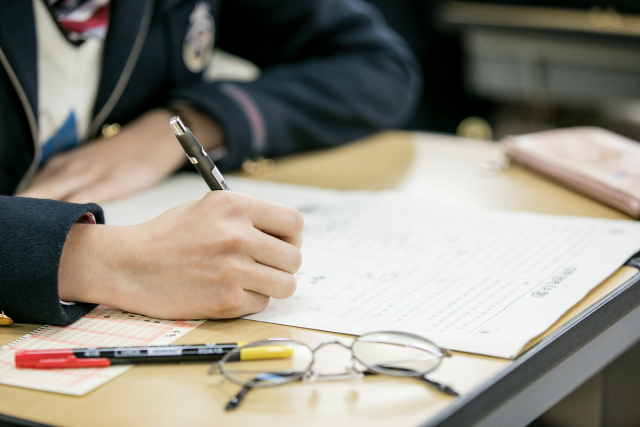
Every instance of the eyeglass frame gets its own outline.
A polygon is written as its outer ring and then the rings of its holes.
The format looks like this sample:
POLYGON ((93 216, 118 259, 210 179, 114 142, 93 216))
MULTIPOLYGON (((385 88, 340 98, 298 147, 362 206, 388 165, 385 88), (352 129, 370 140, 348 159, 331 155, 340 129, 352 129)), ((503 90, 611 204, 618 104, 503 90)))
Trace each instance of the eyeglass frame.
POLYGON ((451 351, 437 345, 431 341, 418 335, 397 331, 376 331, 359 335, 349 346, 338 340, 325 341, 314 348, 299 341, 287 339, 274 339, 259 341, 247 344, 227 354, 222 358, 211 365, 208 374, 212 375, 218 372, 230 381, 243 387, 241 391, 226 405, 225 410, 230 411, 238 407, 248 391, 254 388, 268 388, 288 384, 298 380, 305 382, 311 382, 328 380, 358 379, 368 374, 377 374, 395 377, 418 378, 440 391, 451 396, 458 397, 459 393, 444 384, 426 378, 427 374, 436 370, 441 364, 443 359, 452 357, 451 351), (246 382, 241 382, 235 379, 223 368, 232 353, 236 352, 243 348, 257 347, 264 345, 277 345, 278 342, 285 343, 293 343, 308 348, 311 352, 311 359, 307 369, 291 379, 284 382, 277 383, 273 382, 268 385, 257 387, 249 385, 253 380, 246 382), (413 371, 415 375, 395 375, 377 370, 357 357, 353 351, 353 345, 362 337, 374 334, 386 334, 384 333, 407 337, 424 341, 439 350, 441 354, 435 366, 424 372, 413 371), (340 374, 320 374, 314 371, 316 352, 322 348, 334 344, 336 344, 350 351, 352 361, 356 361, 367 369, 362 372, 355 368, 355 363, 347 367, 347 372, 340 374))

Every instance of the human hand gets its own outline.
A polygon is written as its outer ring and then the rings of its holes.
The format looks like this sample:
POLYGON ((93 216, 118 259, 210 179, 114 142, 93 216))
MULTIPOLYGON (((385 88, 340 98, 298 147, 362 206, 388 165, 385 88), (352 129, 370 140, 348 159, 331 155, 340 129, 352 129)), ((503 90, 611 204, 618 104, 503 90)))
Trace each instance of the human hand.
MULTIPOLYGON (((123 127, 120 133, 114 136, 97 140, 70 151, 55 155, 48 160, 29 185, 19 196, 61 200, 78 203, 94 202, 98 203, 118 198, 152 186, 161 181, 179 168, 185 161, 185 154, 168 124, 173 114, 167 110, 158 109, 147 112, 131 123, 123 127)), ((221 143, 222 138, 220 129, 216 126, 219 135, 215 142, 221 143)), ((197 118, 202 120, 202 114, 197 118)))
POLYGON ((63 248, 59 272, 59 295, 62 300, 99 303, 150 316, 170 319, 231 318, 261 311, 268 305, 269 297, 286 298, 292 295, 296 287, 295 273, 302 263, 300 251, 303 225, 302 216, 294 209, 237 193, 222 191, 213 191, 179 206, 146 223, 128 227, 74 224, 63 248))

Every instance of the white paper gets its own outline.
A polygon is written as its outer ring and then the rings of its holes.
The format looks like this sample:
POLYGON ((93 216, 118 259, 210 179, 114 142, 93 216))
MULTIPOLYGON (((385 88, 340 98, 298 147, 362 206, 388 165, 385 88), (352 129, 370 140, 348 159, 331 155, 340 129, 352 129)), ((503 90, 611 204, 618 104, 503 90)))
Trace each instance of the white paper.
MULTIPOLYGON (((533 338, 546 330, 563 314, 640 249, 640 224, 630 221, 551 216, 521 212, 463 210, 405 197, 392 192, 343 192, 235 179, 229 179, 234 190, 293 206, 305 216, 302 269, 297 273, 298 288, 294 296, 286 300, 273 300, 264 312, 246 317, 255 320, 353 334, 377 330, 396 330, 420 334, 446 348, 501 357, 512 358, 533 338)), ((170 201, 180 202, 192 193, 206 191, 198 177, 181 177, 156 191, 148 219, 171 207, 170 201)), ((117 209, 106 208, 108 219, 124 225, 130 221, 126 206, 136 206, 134 198, 122 202, 117 209)))

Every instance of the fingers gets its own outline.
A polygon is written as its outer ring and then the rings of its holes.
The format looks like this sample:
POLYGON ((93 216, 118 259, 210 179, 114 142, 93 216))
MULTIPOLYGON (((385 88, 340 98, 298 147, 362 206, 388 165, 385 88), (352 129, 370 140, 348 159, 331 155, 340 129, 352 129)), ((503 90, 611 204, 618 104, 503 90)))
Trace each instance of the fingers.
POLYGON ((238 254, 247 256, 256 262, 292 274, 300 268, 302 261, 302 257, 299 249, 301 244, 303 223, 301 216, 296 210, 280 205, 244 195, 232 194, 223 195, 224 192, 216 192, 225 200, 218 200, 216 207, 232 205, 240 205, 232 208, 231 212, 227 212, 229 224, 216 233, 221 243, 220 248, 227 254, 233 256, 238 254), (244 217, 248 219, 250 223, 240 220, 244 217))
POLYGON ((101 180, 97 180, 89 184, 66 196, 63 200, 72 203, 90 203, 88 202, 101 203, 110 200, 118 196, 122 196, 126 194, 119 194, 114 191, 115 187, 112 182, 103 179, 101 180))
POLYGON ((42 168, 42 170, 37 173, 31 181, 30 186, 37 186, 47 181, 50 177, 54 176, 67 166, 69 162, 68 155, 64 154, 59 154, 53 156, 46 162, 42 168))
POLYGON ((44 198, 58 200, 66 200, 68 196, 76 192, 81 189, 92 185, 100 180, 100 173, 96 170, 89 169, 80 174, 74 171, 62 170, 59 174, 44 181, 40 180, 38 184, 32 184, 27 190, 19 195, 25 197, 44 198))
POLYGON ((148 177, 133 172, 125 176, 120 176, 113 173, 105 172, 100 178, 88 183, 74 192, 67 195, 63 200, 72 203, 87 203, 92 202, 97 203, 101 203, 126 196, 136 191, 152 185, 154 182, 148 179, 148 177), (127 185, 127 181, 134 181, 138 184, 135 188, 127 185))
POLYGON ((230 244, 231 248, 230 252, 245 253, 253 260, 260 264, 292 274, 298 271, 302 263, 302 256, 298 247, 255 229, 248 231, 246 238, 235 236, 230 238, 239 240, 230 244))
POLYGON ((262 294, 250 291, 245 291, 245 304, 243 308, 240 313, 242 313, 233 317, 245 316, 245 315, 257 313, 263 311, 267 306, 270 300, 269 297, 262 294))
POLYGON ((270 300, 268 296, 251 291, 242 291, 239 295, 235 295, 233 299, 217 301, 213 308, 211 313, 204 313, 203 317, 217 319, 235 318, 263 311, 267 306, 270 300))
POLYGON ((260 203, 251 206, 248 213, 254 227, 264 232, 277 237, 288 243, 300 248, 302 244, 302 233, 304 226, 304 221, 302 215, 295 209, 271 202, 260 200, 260 203))
POLYGON ((93 167, 87 162, 77 158, 78 157, 76 152, 54 155, 34 177, 26 191, 19 195, 25 197, 44 198, 60 200, 66 200, 68 196, 78 191, 84 187, 90 186, 99 180, 101 175, 99 168, 93 167))
POLYGON ((236 193, 221 191, 207 193, 204 198, 214 200, 215 208, 224 207, 229 210, 229 215, 239 218, 248 218, 255 228, 300 248, 302 243, 302 233, 304 226, 304 221, 302 215, 295 209, 272 202, 246 195, 241 195, 236 193))
POLYGON ((295 292, 297 285, 296 279, 292 274, 256 263, 252 265, 244 263, 241 268, 247 269, 240 275, 242 278, 240 285, 247 291, 251 291, 278 299, 284 299, 290 297, 295 292))
POLYGON ((184 164, 184 153, 167 125, 171 113, 165 110, 151 110, 125 126, 119 134, 110 138, 96 140, 64 153, 52 156, 32 181, 28 189, 21 196, 53 199, 80 202, 92 201, 97 202, 109 200, 141 190, 163 179, 184 164))

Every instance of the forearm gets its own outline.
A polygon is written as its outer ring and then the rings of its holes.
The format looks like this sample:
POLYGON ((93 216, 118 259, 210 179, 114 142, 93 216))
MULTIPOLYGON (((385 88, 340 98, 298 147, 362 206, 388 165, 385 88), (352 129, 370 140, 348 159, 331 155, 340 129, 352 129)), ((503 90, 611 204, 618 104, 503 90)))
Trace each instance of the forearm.
MULTIPOLYGON (((154 109, 143 114, 135 120, 125 125, 117 135, 92 141, 76 149, 53 156, 38 173, 25 191, 19 196, 62 200, 78 203, 106 201, 119 198, 155 185, 180 168, 186 161, 184 153, 169 126, 169 120, 175 113, 165 109, 154 109)), ((222 143, 222 134, 213 119, 195 110, 184 110, 185 118, 194 131, 211 149, 222 143)))
POLYGON ((354 54, 343 57, 312 59, 286 68, 282 67, 264 73, 262 78, 255 82, 233 84, 254 101, 261 114, 268 134, 263 153, 268 156, 275 156, 303 150, 322 148, 349 142, 380 130, 402 126, 412 113, 420 88, 419 80, 414 71, 392 56, 380 52, 374 55, 354 54))
POLYGON ((223 4, 220 23, 220 48, 253 61, 262 69, 261 77, 250 83, 223 82, 207 83, 198 81, 178 82, 168 96, 191 101, 217 119, 225 131, 226 144, 229 156, 217 166, 223 169, 236 168, 246 159, 258 155, 275 156, 302 150, 337 145, 363 136, 380 129, 399 126, 409 119, 417 102, 421 85, 419 67, 403 41, 385 25, 379 15, 360 1, 328 0, 308 0, 256 2, 240 0, 223 4), (243 27, 224 25, 236 21, 247 22, 243 27))

